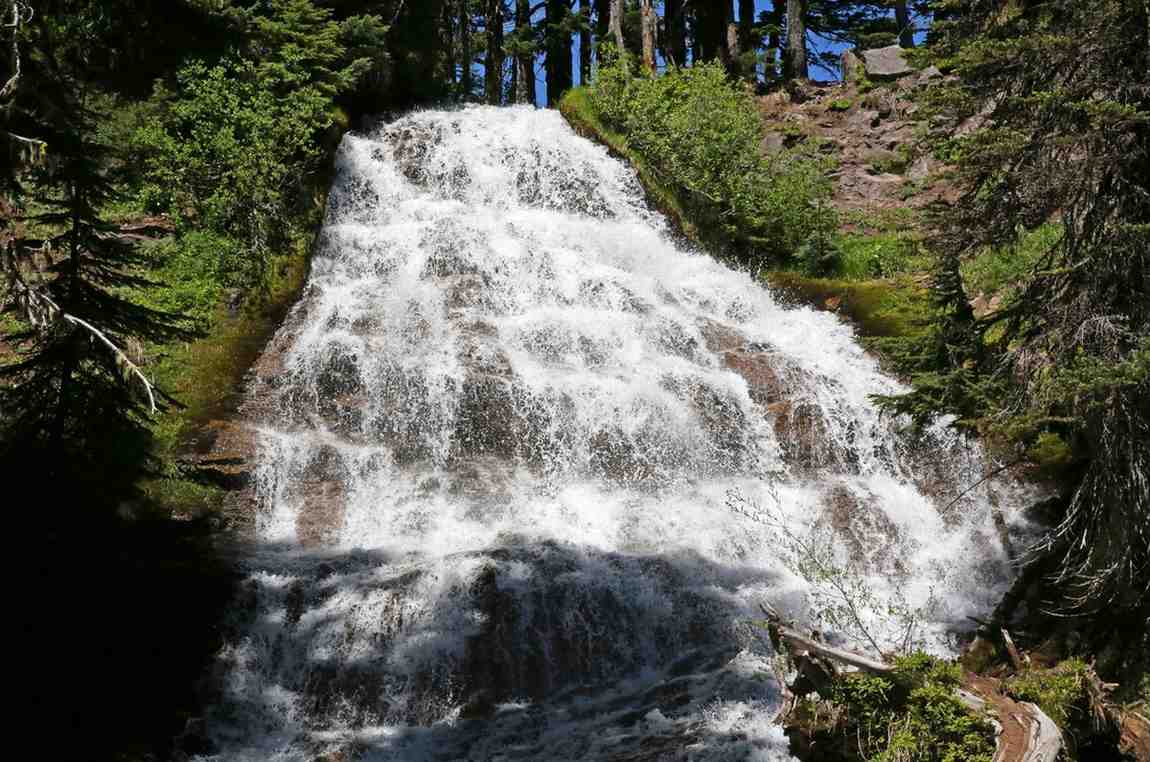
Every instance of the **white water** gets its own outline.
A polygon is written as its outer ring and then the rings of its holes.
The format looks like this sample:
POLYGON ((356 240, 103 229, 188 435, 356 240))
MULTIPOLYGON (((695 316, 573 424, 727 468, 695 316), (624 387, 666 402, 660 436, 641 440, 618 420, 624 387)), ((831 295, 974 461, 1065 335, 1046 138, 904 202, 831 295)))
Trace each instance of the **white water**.
MULTIPOLYGON (((207 720, 217 759, 309 759, 340 751, 349 759, 658 759, 788 759, 784 738, 770 723, 780 700, 770 647, 753 621, 763 600, 801 620, 810 614, 810 586, 787 571, 779 537, 724 505, 732 488, 778 512, 795 534, 832 529, 841 557, 881 596, 901 587, 912 604, 936 598, 923 639, 943 654, 966 615, 990 609, 1011 575, 990 514, 994 504, 1015 532, 1024 495, 1007 483, 987 482, 939 514, 985 468, 976 453, 941 429, 912 443, 899 422, 881 418, 869 397, 899 390, 832 314, 785 306, 751 279, 677 243, 660 217, 647 209, 632 171, 571 131, 557 113, 525 108, 417 113, 343 143, 321 245, 305 296, 278 336, 285 370, 254 382, 253 424, 259 427, 257 548, 217 679, 219 693, 207 720), (748 385, 747 366, 774 380, 748 385)), ((894 637, 892 624, 874 616, 868 625, 882 637, 894 637)))

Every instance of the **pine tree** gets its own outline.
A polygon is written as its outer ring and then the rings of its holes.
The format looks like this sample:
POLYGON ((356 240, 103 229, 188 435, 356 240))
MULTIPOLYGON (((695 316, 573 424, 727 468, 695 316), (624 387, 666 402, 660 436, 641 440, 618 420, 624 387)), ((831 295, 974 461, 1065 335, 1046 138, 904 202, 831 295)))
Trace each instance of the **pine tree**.
POLYGON ((107 147, 93 139, 99 115, 85 103, 85 88, 53 54, 62 47, 53 45, 51 19, 38 19, 29 33, 30 48, 13 108, 21 113, 21 122, 50 155, 48 159, 25 167, 28 195, 26 209, 14 217, 21 229, 44 231, 40 236, 14 235, 5 243, 2 266, 8 299, 16 307, 23 327, 7 337, 18 349, 17 361, 0 366, 0 408, 4 411, 5 425, 0 443, 0 460, 8 469, 38 469, 48 486, 90 496, 89 504, 117 493, 105 485, 110 478, 122 489, 133 482, 133 471, 143 463, 147 437, 145 422, 156 409, 158 395, 128 348, 142 341, 164 341, 182 335, 178 316, 150 310, 131 301, 131 290, 153 285, 140 275, 142 262, 132 237, 106 219, 102 210, 115 195, 107 170, 107 147))
POLYGON ((887 402, 895 409, 925 417, 936 411, 954 414, 1016 457, 1059 452, 1066 485, 1061 519, 1042 546, 1045 556, 1057 560, 1065 605, 1130 611, 1150 604, 1150 10, 1143 0, 1101 0, 1095 3, 980 0, 953 9, 938 33, 942 63, 961 77, 956 86, 936 88, 933 108, 951 124, 970 119, 982 126, 946 146, 958 163, 966 194, 938 221, 936 290, 943 308, 929 344, 921 348, 922 366, 911 395, 887 402), (1010 251, 1025 231, 1054 222, 1062 235, 1033 265, 1002 306, 976 318, 963 285, 962 264, 992 246, 1010 251))

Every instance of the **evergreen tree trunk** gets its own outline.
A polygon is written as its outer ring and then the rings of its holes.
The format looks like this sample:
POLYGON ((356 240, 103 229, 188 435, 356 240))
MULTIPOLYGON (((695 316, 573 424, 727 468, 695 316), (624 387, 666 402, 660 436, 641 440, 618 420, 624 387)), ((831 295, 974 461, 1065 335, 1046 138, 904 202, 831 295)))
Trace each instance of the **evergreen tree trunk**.
POLYGON ((896 21, 899 31, 899 45, 904 48, 911 48, 915 47, 914 36, 914 29, 912 25, 907 0, 894 0, 896 21))
POLYGON ((665 32, 664 39, 664 57, 677 66, 684 66, 686 62, 686 12, 683 6, 683 0, 665 0, 664 7, 665 32))
POLYGON ((610 35, 609 21, 612 0, 593 0, 594 22, 593 26, 596 46, 607 40, 609 33, 610 35))
POLYGON ((656 29, 657 19, 651 0, 640 0, 642 47, 642 60, 645 71, 654 73, 656 66, 655 54, 656 46, 656 29))
POLYGON ((529 34, 531 27, 531 0, 516 0, 516 25, 520 47, 515 57, 515 99, 517 103, 535 105, 536 101, 536 84, 534 66, 534 53, 530 50, 522 47, 529 34))
POLYGON ((592 37, 590 23, 593 11, 592 0, 580 0, 580 11, 584 18, 584 23, 580 31, 580 85, 586 86, 590 81, 591 77, 592 51, 592 37))
POLYGON ((452 7, 450 3, 444 3, 441 8, 440 27, 441 39, 447 52, 446 56, 447 82, 450 92, 454 92, 458 81, 456 68, 458 64, 458 35, 452 7))
POLYGON ((739 0, 738 9, 739 9, 738 20, 740 37, 739 35, 740 48, 745 51, 751 49, 752 45, 752 34, 755 21, 755 5, 754 0, 739 0))
POLYGON ((806 34, 806 14, 809 0, 787 0, 786 31, 787 38, 784 56, 784 76, 785 80, 805 79, 809 77, 807 57, 806 34))
POLYGON ((701 58, 706 61, 721 60, 725 63, 730 62, 727 44, 727 25, 730 12, 729 3, 697 3, 694 8, 695 36, 701 58))
POLYGON ((500 105, 502 100, 504 55, 503 48, 503 0, 486 0, 485 24, 487 35, 487 42, 485 56, 485 95, 487 103, 494 105, 500 105))
POLYGON ((625 40, 623 32, 623 0, 611 0, 610 9, 610 33, 621 56, 626 49, 625 40))
POLYGON ((573 86, 573 73, 571 55, 571 34, 562 27, 570 9, 565 0, 546 0, 546 32, 545 69, 547 88, 547 100, 549 105, 553 106, 557 104, 562 94, 573 86))
POLYGON ((767 60, 767 69, 764 76, 769 80, 776 79, 780 76, 780 58, 782 54, 782 36, 781 32, 784 22, 783 4, 777 0, 773 4, 767 20, 771 28, 768 41, 767 60))
POLYGON ((462 100, 470 100, 472 93, 472 61, 473 57, 471 35, 470 0, 459 0, 461 51, 461 61, 462 67, 460 80, 462 95, 462 100))

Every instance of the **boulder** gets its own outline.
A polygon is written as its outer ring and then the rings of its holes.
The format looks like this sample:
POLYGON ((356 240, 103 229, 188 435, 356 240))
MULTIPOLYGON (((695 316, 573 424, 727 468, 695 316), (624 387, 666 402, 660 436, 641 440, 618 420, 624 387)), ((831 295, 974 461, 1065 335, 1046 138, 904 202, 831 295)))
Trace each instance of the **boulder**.
POLYGON ((922 85, 926 84, 934 80, 942 77, 942 73, 937 67, 932 65, 923 70, 919 75, 915 84, 922 85))
POLYGON ((864 51, 862 55, 867 76, 871 79, 896 79, 913 72, 904 57, 902 48, 896 45, 864 51))

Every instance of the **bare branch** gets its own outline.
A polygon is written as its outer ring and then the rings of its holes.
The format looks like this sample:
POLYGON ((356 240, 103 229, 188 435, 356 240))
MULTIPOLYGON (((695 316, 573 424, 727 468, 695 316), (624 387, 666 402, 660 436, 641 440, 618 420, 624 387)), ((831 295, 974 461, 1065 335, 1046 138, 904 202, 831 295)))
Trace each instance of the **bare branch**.
POLYGON ((58 320, 62 320, 81 327, 88 331, 113 352, 119 363, 140 380, 147 394, 152 415, 157 411, 153 387, 140 368, 113 342, 99 329, 85 320, 64 311, 48 296, 30 287, 10 268, 9 283, 23 300, 24 311, 29 321, 34 327, 43 328, 58 320))

